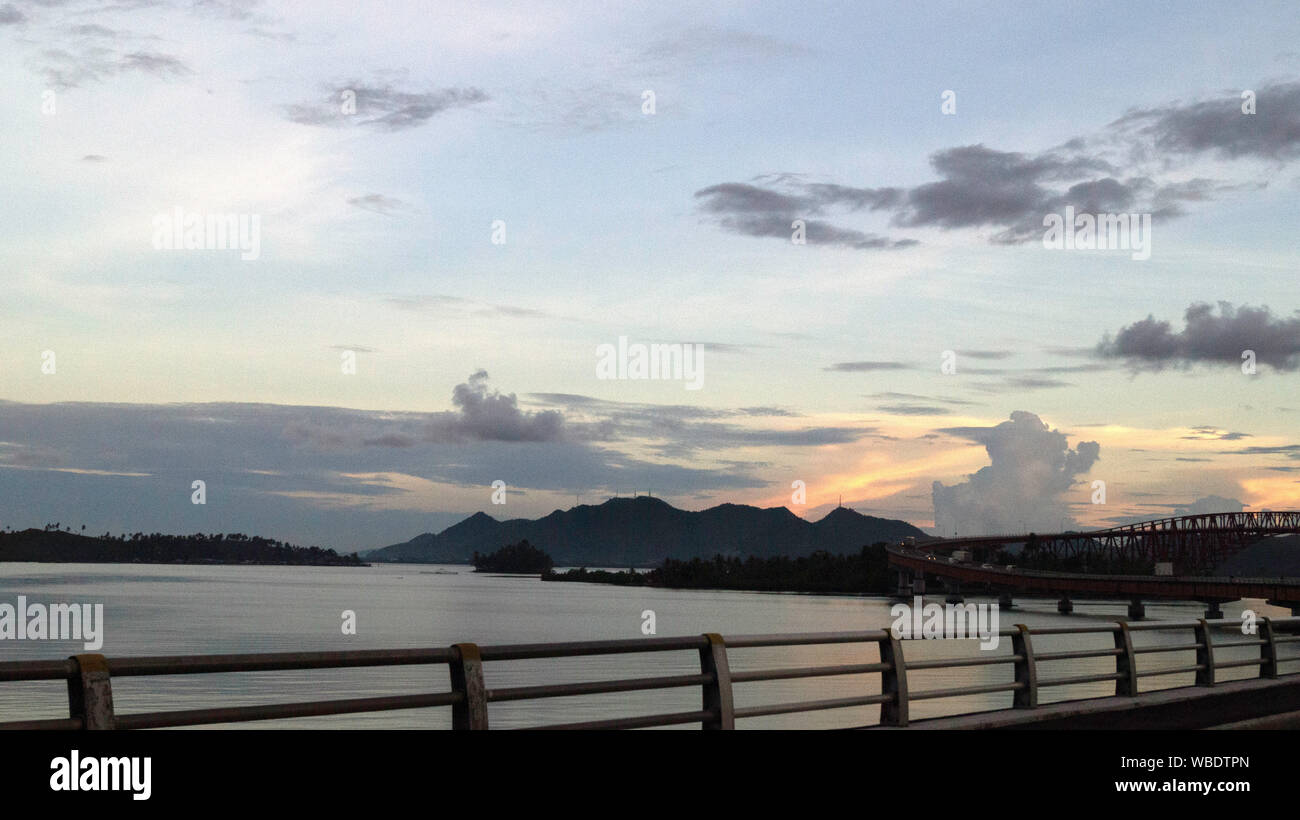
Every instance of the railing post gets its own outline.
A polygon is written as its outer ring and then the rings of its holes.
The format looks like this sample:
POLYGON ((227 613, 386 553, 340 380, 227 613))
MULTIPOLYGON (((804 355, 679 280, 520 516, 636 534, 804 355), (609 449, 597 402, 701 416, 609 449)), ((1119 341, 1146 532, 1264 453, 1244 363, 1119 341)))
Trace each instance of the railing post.
POLYGON ((1199 619, 1195 628, 1195 635, 1198 646, 1196 653, 1196 662, 1201 668, 1197 670, 1195 684, 1199 686, 1215 686, 1215 672, 1214 655, 1209 626, 1206 619, 1199 619))
POLYGON ((708 644, 699 650, 701 673, 711 675, 711 680, 703 684, 702 708, 713 713, 713 718, 703 720, 702 728, 706 730, 734 730, 734 705, 729 665, 724 637, 716 633, 703 633, 708 644))
POLYGON ((1277 652, 1274 629, 1269 617, 1260 617, 1258 627, 1260 636, 1263 641, 1260 648, 1262 662, 1260 666, 1260 678, 1278 678, 1277 652))
POLYGON ((488 711, 482 665, 479 647, 473 643, 459 643, 451 646, 455 656, 449 664, 452 691, 461 694, 462 698, 453 705, 453 730, 488 730, 488 711))
POLYGON ((105 657, 101 654, 82 654, 69 657, 77 668, 68 681, 69 713, 72 718, 81 720, 83 730, 111 730, 115 728, 115 717, 112 697, 110 672, 105 657))
POLYGON ((1116 656, 1116 696, 1134 696, 1138 694, 1138 683, 1136 663, 1136 658, 1129 628, 1126 622, 1120 621, 1114 635, 1114 647, 1121 651, 1116 656))
POLYGON ((906 726, 908 722, 908 701, 906 671, 902 642, 891 634, 879 640, 879 648, 880 662, 888 664, 890 668, 881 672, 881 693, 891 697, 881 705, 880 724, 887 726, 906 726))
POLYGON ((1014 664, 1014 681, 1024 685, 1013 693, 1013 708, 1037 708, 1038 687, 1035 662, 1029 628, 1025 625, 1018 623, 1016 633, 1012 635, 1013 654, 1022 658, 1014 664))

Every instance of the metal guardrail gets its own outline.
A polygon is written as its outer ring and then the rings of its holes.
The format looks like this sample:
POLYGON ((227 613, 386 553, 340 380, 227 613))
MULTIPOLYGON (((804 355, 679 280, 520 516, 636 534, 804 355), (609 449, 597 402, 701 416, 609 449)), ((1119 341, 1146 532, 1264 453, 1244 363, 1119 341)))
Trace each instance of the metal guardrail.
POLYGON ((445 706, 451 706, 453 730, 487 730, 490 703, 699 686, 702 696, 699 710, 543 726, 550 729, 603 729, 652 727, 698 723, 705 729, 733 729, 737 719, 879 704, 881 726, 908 726, 910 704, 916 701, 1011 691, 1013 710, 1037 709, 1040 690, 1051 687, 1115 680, 1115 696, 1137 696, 1140 678, 1195 672, 1196 687, 1215 686, 1218 669, 1257 666, 1259 678, 1292 677, 1300 671, 1280 675, 1279 666, 1300 658, 1278 656, 1279 646, 1300 641, 1300 617, 1257 619, 1258 633, 1245 640, 1213 641, 1212 630, 1241 627, 1235 619, 1107 624, 1033 629, 1020 625, 998 629, 999 636, 1012 638, 1012 654, 906 661, 903 645, 922 638, 897 639, 887 630, 724 637, 715 633, 684 637, 489 646, 461 643, 446 648, 328 652, 107 658, 99 654, 80 654, 64 660, 0 662, 0 681, 67 680, 69 718, 0 722, 0 730, 89 730, 161 728, 445 706), (447 665, 451 691, 434 693, 127 714, 115 713, 110 682, 117 677, 414 665, 447 665), (485 684, 484 662, 697 650, 701 670, 694 674, 489 689, 485 684), (880 673, 880 692, 850 697, 742 707, 734 706, 733 687, 742 683, 880 673), (875 643, 880 661, 869 663, 730 671, 729 652, 750 648, 875 643), (916 691, 908 690, 908 672, 1010 663, 1015 668, 1012 682, 916 691), (1091 634, 1111 633, 1113 648, 1034 653, 1032 638, 1036 636, 1091 634), (1114 672, 1040 680, 1039 663, 1104 657, 1115 657, 1114 672), (1139 670, 1139 655, 1195 650, 1195 664, 1174 668, 1139 670), (1191 643, 1134 647, 1132 632, 1192 630, 1191 643), (1259 646, 1258 658, 1216 663, 1216 649, 1259 646))

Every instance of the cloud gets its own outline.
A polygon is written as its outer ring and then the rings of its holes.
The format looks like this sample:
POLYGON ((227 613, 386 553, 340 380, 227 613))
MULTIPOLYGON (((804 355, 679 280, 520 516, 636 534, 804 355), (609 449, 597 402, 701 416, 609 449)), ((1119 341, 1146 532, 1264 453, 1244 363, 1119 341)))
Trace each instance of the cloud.
POLYGON ((1005 151, 979 144, 950 147, 933 152, 929 161, 938 179, 911 187, 850 185, 837 182, 811 181, 800 174, 782 173, 759 176, 748 182, 722 182, 694 192, 703 209, 722 229, 747 236, 790 238, 794 218, 807 220, 809 243, 868 249, 903 247, 915 243, 811 218, 880 212, 894 228, 991 229, 990 240, 997 244, 1019 244, 1043 238, 1045 215, 1063 212, 1067 206, 1092 214, 1137 212, 1165 218, 1184 215, 1183 203, 1211 201, 1228 192, 1265 187, 1270 177, 1234 182, 1201 177, 1181 178, 1179 168, 1209 152, 1224 160, 1261 159, 1283 164, 1300 156, 1300 81, 1265 84, 1258 89, 1258 109, 1255 115, 1243 115, 1239 96, 1130 111, 1090 138, 1077 137, 1055 147, 1035 152, 1005 151))
POLYGON ((696 191, 695 197, 701 200, 703 210, 716 216, 719 224, 728 231, 754 237, 775 237, 790 241, 796 229, 796 221, 801 221, 807 244, 845 247, 858 250, 900 248, 917 244, 914 239, 894 240, 874 234, 840 227, 811 217, 823 211, 825 205, 809 194, 793 196, 743 183, 724 183, 696 191))
POLYGON ((7 25, 18 24, 26 21, 27 17, 21 11, 11 4, 6 4, 0 7, 0 25, 7 25))
POLYGON ((1250 437, 1250 434, 1239 432, 1232 432, 1209 426, 1192 427, 1190 434, 1179 437, 1185 440, 1205 440, 1234 441, 1250 437))
POLYGON ((951 486, 935 481, 932 488, 936 533, 946 536, 1011 533, 1025 531, 1053 532, 1073 523, 1062 495, 1075 484, 1075 477, 1087 472, 1098 459, 1100 447, 1097 442, 1080 442, 1070 450, 1066 434, 1049 428, 1033 412, 1015 411, 1008 420, 993 427, 970 427, 948 428, 937 431, 984 444, 991 463, 970 476, 965 482, 951 486))
POLYGON ((1173 512, 1174 516, 1209 514, 1225 512, 1242 512, 1245 506, 1241 501, 1214 495, 1210 495, 1198 499, 1189 505, 1176 507, 1173 512))
POLYGON ((36 59, 38 70, 52 87, 63 90, 79 87, 131 72, 145 73, 160 79, 173 79, 188 76, 194 73, 181 59, 170 55, 147 51, 135 51, 121 55, 108 46, 82 43, 71 47, 78 48, 76 52, 61 48, 44 49, 36 59))
POLYGON ((541 310, 516 306, 485 303, 443 294, 420 294, 418 295, 393 295, 384 298, 387 303, 400 309, 421 312, 464 311, 473 315, 488 316, 507 316, 515 318, 547 318, 549 314, 541 310))
POLYGON ((840 372, 867 372, 911 369, 911 365, 902 362, 892 361, 857 361, 836 363, 823 369, 827 371, 840 372))
POLYGON ((1195 154, 1210 153, 1225 159, 1253 157, 1275 160, 1291 159, 1300 156, 1300 82, 1265 83, 1256 90, 1256 113, 1249 115, 1243 114, 1241 91, 1213 99, 1181 105, 1177 104, 1131 111, 1110 125, 1117 131, 1135 133, 1161 151, 1171 154, 1195 154))
POLYGON ((815 447, 831 444, 849 444, 880 433, 872 426, 809 426, 797 428, 778 428, 736 424, 735 421, 759 417, 796 417, 795 413, 779 408, 713 408, 690 405, 665 405, 610 401, 575 394, 542 393, 531 396, 547 404, 564 408, 567 432, 575 439, 591 441, 641 440, 659 456, 682 457, 701 451, 712 451, 762 446, 815 447))
POLYGON ((479 369, 470 376, 467 382, 457 385, 453 391, 453 403, 458 409, 452 412, 438 414, 428 427, 428 441, 443 443, 472 440, 483 441, 533 442, 558 441, 563 438, 564 422, 562 414, 556 411, 529 413, 520 410, 515 394, 502 394, 498 391, 488 391, 488 373, 479 369))
POLYGON ((284 112, 290 120, 304 125, 339 127, 347 125, 366 126, 381 130, 397 131, 420 126, 439 114, 484 102, 490 99, 485 91, 472 87, 451 87, 420 92, 398 90, 389 85, 372 85, 356 82, 332 88, 318 101, 284 106, 284 112), (355 102, 355 112, 345 114, 345 102, 355 102))
POLYGON ((349 198, 348 203, 362 209, 387 216, 397 212, 414 210, 409 204, 401 200, 378 193, 371 193, 366 195, 349 198))
POLYGON ((1242 364, 1244 351, 1254 350, 1256 361, 1284 372, 1300 369, 1300 310, 1291 319, 1274 318, 1268 307, 1235 306, 1226 302, 1219 302, 1217 316, 1211 304, 1196 303, 1188 307, 1184 314, 1185 328, 1174 333, 1169 322, 1155 319, 1153 315, 1124 327, 1112 339, 1108 334, 1097 347, 1095 352, 1104 358, 1124 359, 1132 370, 1160 370, 1172 366, 1189 367, 1194 364, 1210 362, 1242 364))

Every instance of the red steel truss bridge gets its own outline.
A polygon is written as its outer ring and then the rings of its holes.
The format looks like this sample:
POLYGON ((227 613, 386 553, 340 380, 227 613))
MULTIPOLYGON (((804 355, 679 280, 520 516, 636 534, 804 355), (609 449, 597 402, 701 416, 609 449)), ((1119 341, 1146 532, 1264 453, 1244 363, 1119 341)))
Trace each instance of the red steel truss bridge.
MULTIPOLYGON (((1174 575, 1206 575, 1226 559, 1253 543, 1270 536, 1300 533, 1300 511, 1263 511, 1204 514, 1165 518, 1102 530, 1034 535, 1039 553, 1062 559, 1079 559, 1084 567, 1114 566, 1122 562, 1132 565, 1143 562, 1171 563, 1174 575)), ((915 549, 930 552, 968 551, 980 560, 1005 546, 1025 544, 1031 536, 1022 534, 946 539, 917 544, 915 549)))

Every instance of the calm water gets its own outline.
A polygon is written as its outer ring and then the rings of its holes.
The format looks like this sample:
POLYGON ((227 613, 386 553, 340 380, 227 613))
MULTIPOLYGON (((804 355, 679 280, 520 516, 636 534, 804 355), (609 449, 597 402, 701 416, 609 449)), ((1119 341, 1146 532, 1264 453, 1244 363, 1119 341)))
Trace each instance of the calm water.
MULTIPOLYGON (((634 589, 592 584, 542 582, 535 578, 482 575, 460 566, 384 565, 358 569, 274 567, 0 563, 0 603, 15 604, 18 594, 39 603, 104 603, 104 653, 109 656, 397 648, 444 646, 464 640, 487 644, 576 640, 641 638, 641 612, 655 611, 658 637, 718 632, 724 635, 888 628, 890 600, 873 597, 634 589), (358 635, 342 635, 340 614, 347 609, 357 613, 358 635)), ((440 691, 448 690, 446 667, 429 666, 114 679, 114 699, 120 713, 440 691)), ((694 651, 485 664, 488 687, 694 673, 699 669, 694 651)), ((498 728, 698 709, 698 688, 492 704, 489 719, 498 728)), ((736 684, 736 706, 842 697, 879 692, 878 675, 736 684)), ((878 661, 874 644, 824 647, 732 650, 732 670, 878 661)), ((451 710, 443 708, 252 723, 245 727, 448 728, 451 710)), ((0 720, 67 716, 66 689, 62 682, 0 683, 0 720)), ((1080 625, 1123 617, 1124 604, 1077 603, 1074 616, 1058 616, 1054 602, 1039 599, 1002 613, 1002 625, 1080 625)), ((876 723, 878 706, 741 720, 744 728, 828 728, 876 723)), ((1011 681, 1011 664, 908 673, 911 691, 1011 681)), ((1010 706, 1009 692, 983 696, 919 701, 912 705, 913 719, 1010 706)), ((0 660, 61 658, 84 650, 78 642, 0 640, 0 660)), ((908 659, 975 655, 978 645, 973 641, 908 641, 908 659)), ((1102 658, 1039 664, 1040 679, 1113 671, 1113 660, 1102 658)), ((1035 637, 1036 651, 1110 646, 1110 635, 1035 637)), ((1042 690, 1042 702, 1110 694, 1114 685, 1103 682, 1042 690)), ((1147 604, 1147 619, 1199 618, 1204 607, 1194 604, 1147 604)), ((1194 664, 1193 652, 1179 651, 1141 657, 1139 669, 1169 668, 1194 664)), ((1190 643, 1191 631, 1135 635, 1136 644, 1190 643)), ((1290 613, 1255 601, 1224 606, 1225 616, 1237 616, 1245 604, 1263 615, 1284 616, 1290 613)), ((1193 683, 1190 673, 1143 680, 1143 690, 1193 683)), ((1222 649, 1216 659, 1250 658, 1254 649, 1222 649)), ((1251 676, 1248 668, 1222 671, 1223 679, 1251 676)), ((994 652, 1011 654, 1009 637, 994 652)))

